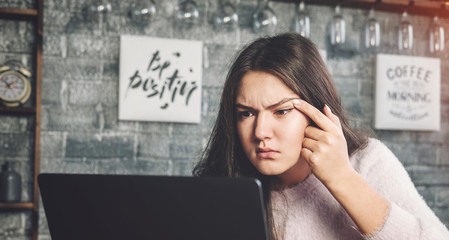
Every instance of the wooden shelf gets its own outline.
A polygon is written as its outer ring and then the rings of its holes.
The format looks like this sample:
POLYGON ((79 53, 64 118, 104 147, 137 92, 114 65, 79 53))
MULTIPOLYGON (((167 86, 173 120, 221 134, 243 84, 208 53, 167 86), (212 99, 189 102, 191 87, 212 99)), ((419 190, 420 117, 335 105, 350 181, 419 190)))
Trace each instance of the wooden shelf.
POLYGON ((34 48, 33 52, 34 56, 34 64, 35 68, 33 74, 35 80, 33 88, 34 96, 33 107, 6 107, 0 106, 0 115, 27 115, 34 116, 34 138, 33 155, 31 160, 34 167, 32 176, 30 177, 33 181, 31 202, 7 203, 0 203, 0 210, 31 210, 31 240, 38 240, 39 208, 39 191, 37 181, 37 177, 40 171, 40 136, 41 130, 40 126, 41 116, 41 104, 42 58, 43 30, 43 8, 44 0, 35 0, 35 9, 1 8, 0 9, 0 19, 4 19, 22 21, 29 21, 35 24, 35 29, 34 33, 35 37, 34 48))
POLYGON ((34 205, 35 206, 33 202, 27 202, 9 203, 4 203, 0 202, 0 210, 5 209, 34 209, 34 205))
MULTIPOLYGON (((401 13, 406 10, 410 15, 422 15, 432 17, 437 15, 441 18, 449 18, 449 0, 433 0, 425 1, 403 0, 304 0, 305 4, 316 5, 323 5, 334 6, 338 4, 343 8, 353 8, 364 9, 368 10, 372 8, 378 11, 392 12, 401 13)), ((301 0, 271 0, 278 2, 301 2, 301 0)))
POLYGON ((33 9, 28 9, 8 8, 0 8, 0 18, 6 19, 19 20, 31 20, 38 19, 38 11, 33 9))
POLYGON ((35 114, 36 112, 36 108, 32 107, 0 107, 0 114, 5 114, 3 113, 10 114, 24 114, 22 115, 31 114, 35 114))

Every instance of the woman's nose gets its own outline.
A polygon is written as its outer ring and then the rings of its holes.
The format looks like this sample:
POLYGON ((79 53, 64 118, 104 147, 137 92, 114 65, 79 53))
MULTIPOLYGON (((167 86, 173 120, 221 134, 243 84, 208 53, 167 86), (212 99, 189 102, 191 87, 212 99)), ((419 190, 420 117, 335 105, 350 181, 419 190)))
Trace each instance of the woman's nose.
POLYGON ((264 115, 265 114, 259 114, 256 119, 254 129, 254 135, 257 140, 263 140, 270 139, 272 136, 272 128, 269 117, 264 115))

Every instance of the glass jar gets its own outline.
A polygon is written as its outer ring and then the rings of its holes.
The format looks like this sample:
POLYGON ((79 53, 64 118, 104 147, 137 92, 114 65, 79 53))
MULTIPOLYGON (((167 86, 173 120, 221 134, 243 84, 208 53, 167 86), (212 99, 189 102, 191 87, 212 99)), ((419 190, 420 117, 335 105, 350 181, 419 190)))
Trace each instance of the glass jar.
POLYGON ((403 12, 401 19, 401 21, 399 27, 399 39, 398 46, 400 51, 410 51, 413 47, 413 27, 408 18, 408 16, 407 12, 403 12))
POLYGON ((295 6, 296 7, 295 14, 293 21, 293 31, 301 35, 301 36, 309 38, 310 36, 310 19, 305 10, 305 6, 304 1, 299 2, 301 3, 296 3, 295 6))
POLYGON ((372 9, 369 11, 369 15, 368 20, 365 25, 365 48, 370 49, 377 49, 380 45, 380 27, 379 23, 375 17, 375 11, 376 10, 372 9))
POLYGON ((335 9, 335 14, 331 23, 331 28, 330 41, 331 45, 340 45, 344 43, 345 43, 345 21, 340 12, 340 7, 338 4, 335 9))
POLYGON ((3 164, 2 168, 2 172, 0 174, 0 202, 17 202, 21 201, 21 176, 13 169, 12 162, 7 161, 3 164))
POLYGON ((430 43, 430 51, 431 53, 442 52, 444 49, 444 40, 445 42, 444 36, 445 36, 444 32, 444 28, 440 25, 439 20, 437 16, 435 16, 430 27, 429 41, 430 43))
POLYGON ((252 16, 252 26, 255 33, 261 35, 273 35, 275 32, 277 24, 277 17, 275 13, 271 7, 270 8, 268 0, 259 0, 258 6, 252 16))

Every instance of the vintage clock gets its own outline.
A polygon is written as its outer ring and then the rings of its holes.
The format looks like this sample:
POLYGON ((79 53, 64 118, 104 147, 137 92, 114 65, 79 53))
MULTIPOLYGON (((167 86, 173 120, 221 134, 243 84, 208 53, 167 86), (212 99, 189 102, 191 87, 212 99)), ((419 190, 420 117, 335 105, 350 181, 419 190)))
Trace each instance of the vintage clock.
POLYGON ((31 73, 27 70, 21 66, 16 66, 12 64, 8 65, 0 67, 0 103, 6 106, 11 107, 15 107, 19 106, 23 104, 30 98, 31 92, 31 86, 29 78, 31 77, 31 73))

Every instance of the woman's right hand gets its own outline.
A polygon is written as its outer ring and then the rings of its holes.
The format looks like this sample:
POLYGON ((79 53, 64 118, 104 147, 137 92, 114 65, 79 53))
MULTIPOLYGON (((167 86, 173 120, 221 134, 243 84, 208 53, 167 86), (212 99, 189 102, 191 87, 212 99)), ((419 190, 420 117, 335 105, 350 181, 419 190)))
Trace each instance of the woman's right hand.
POLYGON ((310 104, 303 100, 295 99, 292 104, 300 111, 309 117, 312 121, 316 123, 317 127, 310 125, 306 128, 301 152, 301 156, 307 161, 316 177, 326 185, 335 184, 347 174, 354 171, 349 161, 346 139, 345 139, 339 119, 336 115, 333 114, 327 105, 324 108, 322 112, 310 104))

